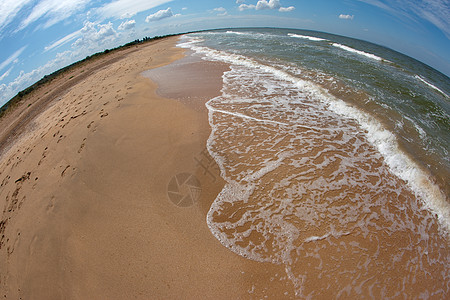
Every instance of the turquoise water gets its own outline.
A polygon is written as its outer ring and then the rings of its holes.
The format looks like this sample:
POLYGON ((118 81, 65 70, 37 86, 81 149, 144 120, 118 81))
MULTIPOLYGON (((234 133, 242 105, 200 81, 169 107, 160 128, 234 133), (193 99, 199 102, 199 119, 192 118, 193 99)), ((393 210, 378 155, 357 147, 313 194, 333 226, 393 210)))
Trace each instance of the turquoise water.
POLYGON ((449 296, 449 254, 450 210, 448 201, 450 165, 448 151, 450 136, 450 81, 448 77, 413 59, 386 48, 358 40, 317 32, 281 29, 235 29, 197 33, 183 36, 178 44, 206 60, 226 62, 231 69, 223 75, 222 95, 207 102, 212 131, 208 141, 208 150, 219 166, 226 184, 210 208, 207 221, 212 234, 225 246, 236 253, 253 260, 285 265, 287 276, 295 287, 297 296, 307 298, 337 296, 380 298, 449 296))

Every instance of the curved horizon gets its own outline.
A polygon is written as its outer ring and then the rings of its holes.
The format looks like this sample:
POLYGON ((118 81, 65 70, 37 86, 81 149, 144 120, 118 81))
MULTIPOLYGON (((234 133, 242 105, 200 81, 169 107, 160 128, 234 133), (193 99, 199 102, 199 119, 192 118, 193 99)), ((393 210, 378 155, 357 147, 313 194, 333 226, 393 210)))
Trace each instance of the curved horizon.
POLYGON ((417 0, 405 6, 400 0, 365 0, 339 1, 323 0, 312 3, 301 3, 291 0, 255 0, 205 1, 201 0, 189 3, 176 0, 159 0, 143 1, 113 0, 103 3, 87 0, 79 0, 61 3, 58 7, 48 0, 34 2, 27 0, 13 1, 6 1, 0 11, 0 92, 0 107, 20 91, 36 82, 44 76, 95 53, 119 46, 136 39, 186 32, 224 28, 236 28, 265 27, 309 30, 345 36, 377 44, 411 57, 435 69, 448 77, 450 73, 450 25, 447 17, 450 11, 449 4, 442 0, 436 0, 426 6, 417 0))
MULTIPOLYGON (((170 36, 179 36, 187 34, 212 31, 229 30, 245 30, 260 29, 264 28, 269 29, 274 29, 289 30, 315 33, 345 38, 348 39, 365 42, 394 52, 402 55, 417 62, 449 79, 447 75, 427 64, 408 55, 385 46, 361 39, 352 38, 347 36, 334 34, 322 31, 303 29, 272 27, 266 27, 263 26, 259 27, 228 27, 208 29, 196 30, 187 32, 173 33, 160 36, 146 37, 148 36, 129 41, 128 42, 109 49, 107 48, 97 52, 90 53, 85 57, 67 64, 57 69, 50 73, 44 75, 28 85, 8 99, 4 99, 0 98, 0 108, 2 108, 6 105, 18 95, 47 77, 59 72, 71 66, 97 55, 106 54, 110 51, 119 49, 123 47, 129 46, 134 43, 147 41, 170 36)), ((388 62, 388 60, 378 57, 373 54, 354 49, 345 45, 337 44, 325 39, 320 39, 328 42, 332 45, 351 52, 360 52, 369 57, 388 62)), ((446 93, 428 82, 426 83, 431 86, 442 94, 448 97, 446 93)), ((421 78, 420 75, 415 74, 416 77, 421 78)), ((422 79, 422 81, 426 82, 422 79)))

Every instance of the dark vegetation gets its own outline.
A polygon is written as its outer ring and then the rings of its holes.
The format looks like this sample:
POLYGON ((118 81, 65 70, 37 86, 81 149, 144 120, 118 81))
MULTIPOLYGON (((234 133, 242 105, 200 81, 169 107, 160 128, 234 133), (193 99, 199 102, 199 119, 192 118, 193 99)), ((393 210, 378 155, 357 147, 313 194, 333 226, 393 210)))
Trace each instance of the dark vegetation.
POLYGON ((125 49, 141 44, 172 36, 175 36, 175 33, 170 35, 160 36, 151 37, 145 37, 142 39, 137 39, 124 45, 114 48, 105 50, 86 57, 85 59, 76 62, 72 64, 58 70, 50 74, 45 76, 34 84, 25 89, 21 91, 0 108, 0 118, 4 116, 10 109, 12 109, 21 103, 22 99, 29 94, 43 85, 50 82, 58 76, 86 62, 88 62, 98 58, 103 55, 125 49))

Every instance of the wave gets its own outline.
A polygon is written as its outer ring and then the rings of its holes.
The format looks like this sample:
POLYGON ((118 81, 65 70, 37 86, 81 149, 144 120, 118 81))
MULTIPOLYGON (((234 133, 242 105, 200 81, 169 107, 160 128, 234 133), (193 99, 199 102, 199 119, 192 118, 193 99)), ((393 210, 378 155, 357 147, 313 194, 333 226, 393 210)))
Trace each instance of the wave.
POLYGON ((263 123, 268 123, 285 126, 289 126, 289 124, 276 121, 270 120, 259 119, 254 117, 248 116, 244 114, 222 110, 216 109, 211 106, 207 104, 206 105, 208 109, 208 110, 221 113, 224 114, 233 115, 231 116, 239 117, 243 119, 247 119, 263 123))
POLYGON ((369 53, 359 50, 357 50, 348 46, 336 43, 332 43, 332 46, 339 48, 346 51, 360 55, 372 59, 379 61, 384 61, 389 62, 389 61, 373 54, 369 53))
POLYGON ((419 80, 423 83, 435 90, 444 95, 445 97, 450 98, 450 96, 448 95, 443 91, 434 85, 430 83, 420 76, 419 75, 415 75, 414 77, 419 80))
POLYGON ((309 36, 302 35, 290 33, 288 33, 288 36, 296 38, 307 39, 313 41, 327 41, 326 39, 320 38, 309 36))
MULTIPOLYGON (((394 134, 386 129, 379 121, 367 113, 360 110, 333 96, 326 90, 315 83, 298 78, 284 71, 271 66, 265 65, 245 56, 212 49, 207 47, 197 45, 201 40, 187 36, 181 37, 188 40, 179 44, 180 47, 189 48, 195 52, 204 55, 206 60, 221 61, 227 63, 266 71, 276 77, 291 83, 301 90, 313 95, 313 97, 326 104, 330 110, 340 115, 357 121, 366 134, 368 140, 378 151, 383 156, 384 160, 389 167, 392 173, 406 182, 409 187, 424 204, 427 209, 437 216, 440 223, 445 229, 447 234, 450 232, 450 205, 446 202, 446 197, 426 172, 421 169, 418 164, 414 161, 405 153, 401 149, 394 134)), ((339 44, 333 44, 334 46, 372 58, 382 59, 372 54, 361 51, 339 44)), ((239 117, 246 117, 243 114, 239 117)))
POLYGON ((401 150, 394 134, 383 127, 381 123, 372 116, 349 105, 341 100, 330 102, 330 109, 341 115, 349 117, 356 120, 367 133, 367 137, 370 143, 376 147, 383 157, 393 174, 406 182, 415 195, 421 199, 427 209, 437 216, 440 223, 445 229, 448 235, 450 232, 450 204, 446 201, 446 197, 442 192, 437 185, 433 183, 428 174, 419 167, 420 166, 401 150))
POLYGON ((228 30, 229 31, 217 33, 219 34, 236 35, 240 36, 244 36, 252 38, 265 39, 270 39, 278 36, 268 33, 250 32, 240 32, 236 31, 228 30))
POLYGON ((243 35, 249 35, 249 33, 240 32, 232 31, 226 31, 226 34, 230 34, 243 35))

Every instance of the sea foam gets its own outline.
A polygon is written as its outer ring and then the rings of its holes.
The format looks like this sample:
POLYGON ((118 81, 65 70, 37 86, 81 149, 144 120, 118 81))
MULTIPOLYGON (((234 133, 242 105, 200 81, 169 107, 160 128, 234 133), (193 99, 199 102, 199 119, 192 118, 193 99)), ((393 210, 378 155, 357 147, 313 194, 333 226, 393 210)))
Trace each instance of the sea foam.
POLYGON ((320 38, 309 36, 302 35, 290 33, 288 33, 288 36, 296 38, 307 39, 313 41, 327 41, 326 39, 320 38))
POLYGON ((303 298, 318 297, 332 285, 335 289, 332 293, 351 295, 356 298, 381 288, 380 298, 394 298, 408 291, 421 276, 433 272, 440 280, 425 278, 434 284, 432 292, 443 296, 448 276, 445 272, 446 257, 441 255, 443 247, 441 235, 429 233, 439 219, 444 235, 449 233, 449 208, 445 197, 428 175, 399 147, 394 134, 390 132, 374 117, 333 96, 324 88, 314 82, 299 78, 286 70, 244 55, 217 50, 201 45, 202 40, 195 36, 186 36, 181 39, 180 46, 189 48, 207 60, 221 61, 230 64, 230 70, 224 73, 222 95, 207 101, 207 107, 211 133, 207 143, 208 151, 217 163, 226 184, 211 206, 207 216, 207 223, 211 232, 222 244, 241 256, 257 261, 282 264, 299 297, 303 298), (401 287, 393 279, 404 273, 401 287), (345 273, 352 277, 352 286, 343 284, 347 278, 345 273), (377 276, 381 263, 384 276, 377 276), (395 291, 388 296, 385 291, 395 291))
MULTIPOLYGON (((381 123, 368 114, 358 109, 331 95, 323 88, 311 82, 295 77, 284 71, 270 66, 261 64, 253 59, 237 54, 233 54, 201 46, 195 46, 203 40, 194 37, 184 36, 185 41, 179 44, 180 47, 185 47, 205 56, 208 59, 221 61, 227 63, 263 70, 270 73, 280 79, 288 81, 295 85, 298 88, 311 94, 317 99, 327 104, 330 109, 343 116, 356 120, 365 131, 368 139, 378 150, 383 156, 385 161, 389 166, 394 174, 407 182, 412 191, 423 200, 427 208, 436 215, 447 233, 450 233, 450 206, 447 201, 445 196, 440 190, 437 185, 432 182, 429 175, 424 171, 406 154, 401 150, 395 137, 392 133, 385 129, 381 123)), ((333 44, 334 46, 378 60, 383 60, 374 55, 339 44, 333 44)))
POLYGON ((360 55, 372 59, 379 61, 388 61, 386 60, 373 54, 369 53, 359 50, 352 48, 348 46, 336 43, 332 43, 332 46, 342 49, 346 51, 360 55))
POLYGON ((415 75, 414 77, 431 88, 437 91, 443 95, 448 98, 450 98, 446 93, 434 85, 430 83, 420 76, 419 75, 415 75))

